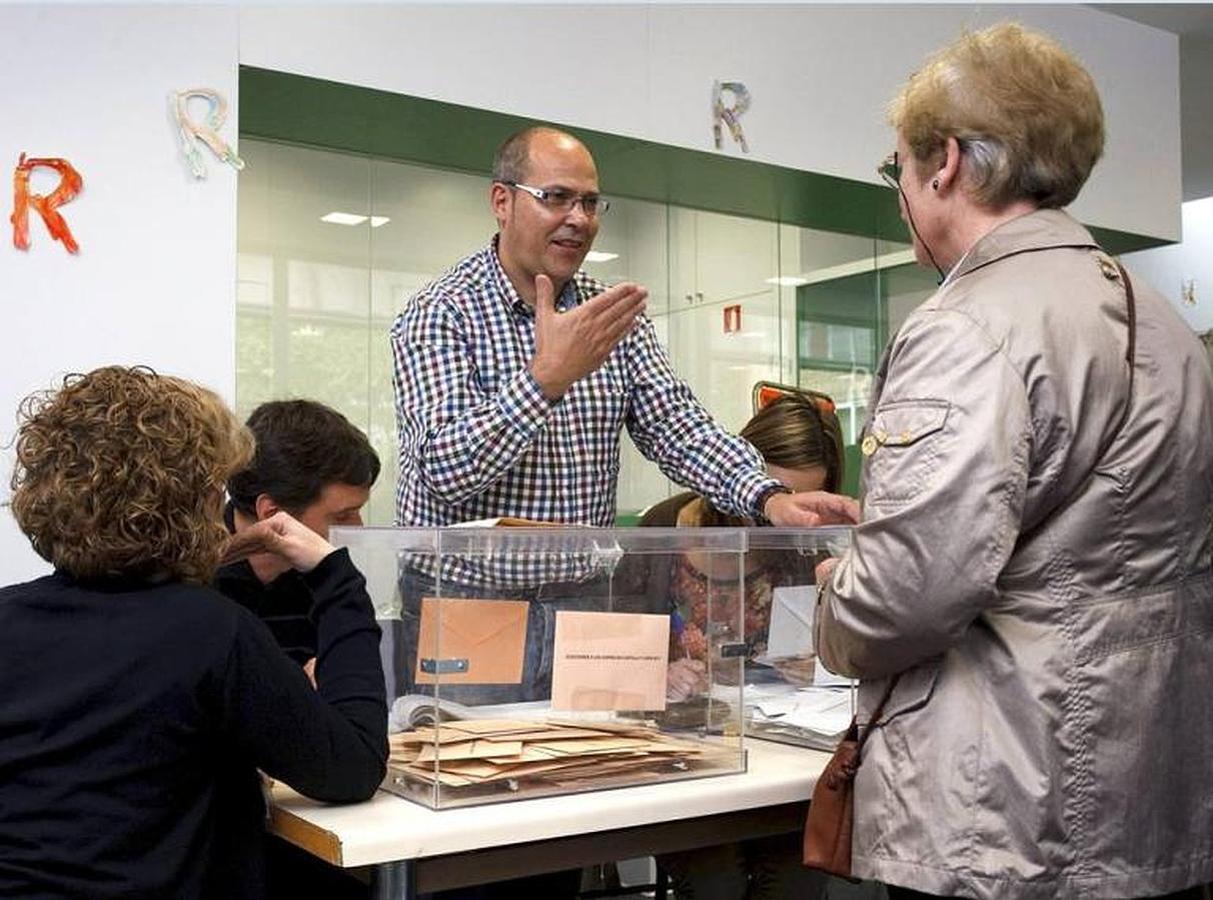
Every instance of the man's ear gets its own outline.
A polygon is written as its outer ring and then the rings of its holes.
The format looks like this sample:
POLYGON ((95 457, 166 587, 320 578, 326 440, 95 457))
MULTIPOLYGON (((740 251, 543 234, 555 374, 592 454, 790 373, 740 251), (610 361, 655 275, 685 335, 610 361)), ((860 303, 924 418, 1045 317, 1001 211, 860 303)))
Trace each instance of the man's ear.
POLYGON ((256 498, 255 505, 256 517, 258 521, 266 520, 282 509, 271 496, 266 493, 262 493, 256 498))
POLYGON ((512 192, 510 188, 503 183, 494 181, 490 189, 490 207, 500 226, 507 217, 512 192))

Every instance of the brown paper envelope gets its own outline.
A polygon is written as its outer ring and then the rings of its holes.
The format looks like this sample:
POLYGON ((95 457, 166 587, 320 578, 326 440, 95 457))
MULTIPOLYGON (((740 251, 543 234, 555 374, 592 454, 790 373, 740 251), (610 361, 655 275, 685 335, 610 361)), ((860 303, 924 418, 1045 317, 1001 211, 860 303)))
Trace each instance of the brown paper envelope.
POLYGON ((494 741, 519 739, 527 742, 584 738, 605 738, 621 736, 613 733, 588 729, 560 729, 558 730, 547 730, 539 732, 513 733, 502 735, 494 734, 485 738, 494 741))
POLYGON ((476 782, 469 778, 442 771, 435 771, 432 765, 422 766, 410 765, 405 767, 407 772, 414 776, 422 779, 431 784, 437 781, 450 786, 459 787, 470 785, 476 782))
POLYGON ((633 733, 651 735, 657 733, 655 727, 640 720, 628 721, 624 720, 606 721, 588 721, 573 719, 565 719, 549 718, 546 723, 550 726, 565 728, 581 728, 616 733, 633 733))
POLYGON ((528 608, 527 601, 441 598, 422 598, 415 680, 420 684, 520 684, 522 679, 528 608), (465 659, 468 664, 468 671, 435 675, 422 672, 421 661, 427 659, 465 659))
POLYGON ((556 615, 552 688, 552 709, 571 710, 665 710, 670 619, 669 615, 589 612, 559 610, 556 615))
POLYGON ((515 755, 522 752, 523 746, 522 742, 508 743, 494 743, 483 741, 468 741, 466 742, 441 745, 437 752, 434 745, 424 745, 416 758, 417 762, 432 762, 436 757, 442 761, 485 758, 498 755, 515 755))
POLYGON ((648 742, 638 739, 601 738, 603 739, 583 739, 557 742, 547 741, 533 745, 537 749, 549 751, 565 755, 597 754, 630 751, 647 748, 648 742))
POLYGON ((496 719, 470 719, 446 722, 441 727, 441 732, 458 732, 466 734, 473 734, 479 737, 493 735, 509 735, 543 731, 549 730, 551 726, 545 723, 520 720, 496 719))
POLYGON ((455 761, 443 767, 444 771, 463 777, 479 780, 488 779, 503 773, 502 767, 480 760, 455 761))
POLYGON ((457 731, 443 731, 435 733, 431 728, 412 732, 405 732, 389 735, 389 742, 392 747, 399 746, 416 745, 428 743, 447 743, 459 741, 466 741, 470 739, 469 733, 457 731))
POLYGON ((551 754, 525 745, 520 753, 512 755, 492 756, 486 758, 491 762, 498 765, 512 765, 526 762, 549 761, 555 757, 551 754))

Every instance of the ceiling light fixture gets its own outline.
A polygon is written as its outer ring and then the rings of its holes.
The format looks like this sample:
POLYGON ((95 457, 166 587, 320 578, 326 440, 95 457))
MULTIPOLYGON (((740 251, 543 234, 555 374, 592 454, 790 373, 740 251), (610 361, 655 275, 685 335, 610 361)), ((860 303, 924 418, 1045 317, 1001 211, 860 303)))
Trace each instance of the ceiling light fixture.
POLYGON ((585 262, 595 263, 606 262, 619 258, 619 254, 605 251, 597 251, 591 250, 585 255, 585 262))
POLYGON ((368 217, 364 215, 359 215, 337 211, 333 211, 321 217, 321 221, 332 224, 355 226, 360 224, 366 221, 368 217))

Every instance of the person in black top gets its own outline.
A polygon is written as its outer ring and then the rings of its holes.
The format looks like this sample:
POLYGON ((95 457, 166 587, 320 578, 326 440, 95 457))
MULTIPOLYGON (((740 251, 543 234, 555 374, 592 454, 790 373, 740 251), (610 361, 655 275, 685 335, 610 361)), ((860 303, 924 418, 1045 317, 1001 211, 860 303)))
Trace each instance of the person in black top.
MULTIPOLYGON (((247 465, 227 479, 229 499, 224 517, 229 530, 240 537, 255 525, 285 511, 325 539, 332 525, 362 525, 361 513, 380 470, 380 461, 365 435, 338 412, 319 402, 298 399, 263 403, 252 412, 246 423, 256 442, 253 456, 247 465)), ((268 627, 281 649, 313 678, 318 634, 313 611, 320 600, 305 577, 273 554, 257 554, 218 569, 213 582, 215 588, 259 617, 268 627)), ((269 834, 264 843, 267 895, 274 900, 322 895, 328 900, 360 900, 368 894, 362 883, 269 834)))
POLYGON ((251 457, 251 437, 213 392, 140 368, 109 367, 67 378, 61 390, 27 399, 17 439, 11 505, 16 520, 39 554, 55 566, 54 574, 0 590, 0 896, 39 899, 257 898, 264 892, 261 847, 264 813, 257 768, 320 801, 353 802, 371 797, 384 775, 387 750, 384 686, 377 648, 379 633, 363 580, 346 555, 282 511, 231 541, 232 554, 271 553, 299 571, 317 600, 316 687, 279 648, 261 621, 208 586, 229 536, 221 521, 224 481, 251 457))
MULTIPOLYGON (((237 534, 283 510, 326 539, 331 525, 362 525, 361 511, 380 472, 380 461, 365 435, 338 412, 313 400, 270 401, 257 407, 246 422, 255 440, 255 453, 248 465, 228 478, 229 503, 225 516, 229 529, 237 534)), ((316 651, 316 627, 312 615, 314 598, 303 578, 276 556, 257 555, 218 570, 214 587, 262 618, 284 651, 293 659, 310 670, 316 651)))

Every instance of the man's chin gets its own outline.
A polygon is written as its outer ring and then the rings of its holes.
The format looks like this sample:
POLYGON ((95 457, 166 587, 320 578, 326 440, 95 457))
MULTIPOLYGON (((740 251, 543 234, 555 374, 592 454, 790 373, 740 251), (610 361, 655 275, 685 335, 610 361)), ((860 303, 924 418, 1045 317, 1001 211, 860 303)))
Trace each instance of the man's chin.
POLYGON ((584 259, 584 255, 573 264, 563 261, 558 264, 550 264, 545 267, 545 272, 552 280, 554 284, 562 284, 570 280, 580 268, 584 259))

